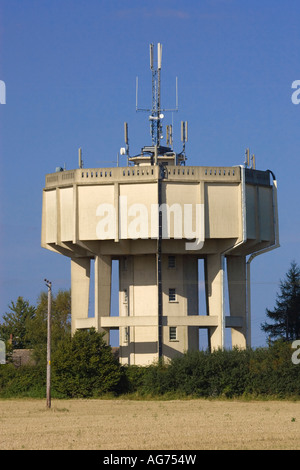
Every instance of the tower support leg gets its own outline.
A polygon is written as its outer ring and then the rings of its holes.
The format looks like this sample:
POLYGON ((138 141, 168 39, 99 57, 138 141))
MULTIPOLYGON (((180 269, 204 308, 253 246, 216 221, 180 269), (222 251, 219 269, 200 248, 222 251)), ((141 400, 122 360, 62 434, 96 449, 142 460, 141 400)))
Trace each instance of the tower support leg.
POLYGON ((207 315, 218 316, 218 326, 208 328, 208 335, 209 347, 211 351, 224 347, 224 325, 223 302, 223 273, 222 258, 221 254, 212 254, 206 256, 205 263, 205 275, 206 297, 207 315))
POLYGON ((76 319, 88 318, 89 302, 90 274, 90 258, 86 257, 81 258, 72 258, 71 261, 71 319, 72 334, 74 334, 76 330, 76 319))
POLYGON ((101 317, 110 316, 111 302, 111 283, 112 261, 111 256, 103 255, 96 255, 95 258, 95 316, 97 328, 98 332, 104 332, 106 333, 104 338, 107 343, 109 342, 109 330, 104 330, 101 326, 101 317))
POLYGON ((242 318, 242 328, 231 328, 232 343, 232 347, 246 348, 247 344, 246 335, 246 295, 247 291, 246 286, 246 260, 245 256, 227 256, 227 269, 228 287, 229 297, 230 315, 242 318))

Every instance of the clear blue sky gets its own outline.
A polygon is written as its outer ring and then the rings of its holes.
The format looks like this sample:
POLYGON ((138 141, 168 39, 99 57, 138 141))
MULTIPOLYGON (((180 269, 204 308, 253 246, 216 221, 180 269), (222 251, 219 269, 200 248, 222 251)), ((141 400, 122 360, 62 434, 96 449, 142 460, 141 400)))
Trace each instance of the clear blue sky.
POLYGON ((143 0, 0 0, 0 79, 6 83, 6 105, 0 105, 0 208, 1 212, 0 253, 0 315, 8 310, 8 304, 20 295, 34 304, 44 286, 43 277, 51 278, 55 291, 70 287, 70 264, 68 259, 40 248, 42 193, 46 174, 65 164, 68 170, 77 167, 77 148, 82 147, 85 167, 114 166, 117 153, 123 144, 123 122, 128 121, 132 155, 150 142, 148 118, 145 114, 135 113, 135 77, 139 76, 140 106, 150 106, 151 91, 148 48, 150 42, 163 44, 162 103, 167 108, 175 105, 175 76, 179 82, 179 113, 174 116, 175 149, 180 150, 180 120, 189 121, 188 164, 226 166, 242 164, 246 147, 256 155, 257 169, 272 169, 278 180, 281 248, 256 258, 252 264, 252 326, 253 346, 265 345, 265 336, 260 330, 260 325, 265 319, 265 307, 273 308, 280 278, 284 277, 293 259, 300 263, 299 177, 300 107, 291 103, 292 81, 300 79, 300 27, 300 0, 143 0))

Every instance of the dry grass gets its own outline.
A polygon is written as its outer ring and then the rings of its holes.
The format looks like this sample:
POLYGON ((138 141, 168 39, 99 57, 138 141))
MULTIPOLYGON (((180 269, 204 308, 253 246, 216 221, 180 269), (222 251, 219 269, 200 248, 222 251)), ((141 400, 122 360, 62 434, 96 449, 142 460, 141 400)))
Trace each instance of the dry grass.
POLYGON ((150 450, 190 450, 213 449, 300 449, 300 403, 279 401, 255 402, 200 400, 166 401, 93 400, 53 400, 51 410, 47 409, 44 400, 0 400, 0 449, 23 449, 40 450, 57 449, 150 450))

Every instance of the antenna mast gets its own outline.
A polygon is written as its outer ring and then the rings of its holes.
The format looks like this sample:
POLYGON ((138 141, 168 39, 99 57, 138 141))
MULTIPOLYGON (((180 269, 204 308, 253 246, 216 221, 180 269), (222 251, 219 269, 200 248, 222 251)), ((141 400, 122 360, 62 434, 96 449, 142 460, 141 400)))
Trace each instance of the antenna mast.
POLYGON ((155 67, 154 62, 154 45, 152 42, 150 45, 150 69, 152 73, 152 105, 151 109, 146 109, 138 108, 138 78, 136 78, 136 111, 145 111, 150 112, 149 118, 150 122, 150 131, 152 139, 152 143, 153 147, 155 146, 160 147, 162 137, 162 120, 164 116, 163 112, 178 112, 178 81, 176 77, 176 109, 161 109, 161 78, 162 56, 162 44, 160 43, 157 44, 157 67, 155 67))
POLYGON ((150 68, 152 72, 152 105, 151 114, 149 117, 151 124, 151 128, 152 144, 153 146, 157 145, 159 148, 160 143, 162 128, 161 119, 163 119, 163 115, 161 113, 161 74, 162 52, 162 44, 158 42, 157 49, 157 68, 154 67, 153 52, 154 45, 150 43, 150 68))
POLYGON ((173 158, 175 164, 185 164, 186 157, 185 154, 185 144, 187 141, 187 122, 184 123, 182 131, 183 150, 177 155, 173 150, 173 115, 172 118, 172 125, 166 126, 166 137, 167 147, 162 145, 163 133, 162 131, 163 127, 162 123, 165 112, 178 112, 178 79, 176 76, 176 107, 172 109, 166 109, 161 107, 161 79, 162 57, 162 43, 157 43, 157 57, 154 61, 154 44, 150 43, 150 68, 152 75, 152 103, 150 108, 138 108, 138 77, 136 77, 136 111, 143 111, 148 113, 150 124, 150 133, 152 140, 152 146, 145 146, 142 148, 141 155, 137 155, 133 157, 129 157, 128 139, 127 130, 125 130, 125 139, 126 149, 124 146, 120 151, 121 155, 127 155, 127 162, 133 162, 137 164, 139 158, 150 158, 145 155, 150 155, 151 165, 157 165, 163 155, 169 159, 168 164, 173 158))

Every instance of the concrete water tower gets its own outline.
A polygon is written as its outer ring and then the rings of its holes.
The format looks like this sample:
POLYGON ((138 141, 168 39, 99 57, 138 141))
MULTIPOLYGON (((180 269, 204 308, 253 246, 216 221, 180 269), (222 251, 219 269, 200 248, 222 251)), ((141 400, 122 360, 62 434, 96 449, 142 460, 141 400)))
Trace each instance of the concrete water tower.
POLYGON ((188 166, 185 151, 187 136, 187 122, 182 122, 181 131, 182 149, 178 154, 173 150, 172 126, 167 126, 167 144, 162 146, 162 124, 165 110, 161 109, 161 91, 160 84, 162 45, 158 44, 157 61, 154 61, 153 45, 150 45, 150 66, 152 74, 152 107, 148 110, 151 129, 152 145, 143 147, 138 155, 130 157, 127 124, 125 123, 125 146, 120 153, 125 155, 126 166, 109 168, 83 168, 80 150, 78 169, 47 174, 43 197, 42 224, 42 246, 71 258, 71 290, 72 330, 95 327, 99 331, 106 331, 108 340, 110 329, 119 329, 119 355, 121 363, 144 365, 161 358, 168 359, 187 350, 199 348, 199 329, 207 329, 210 349, 223 348, 225 327, 231 329, 232 345, 244 348, 250 345, 250 263, 253 257, 278 246, 277 183, 272 171, 257 171, 247 151, 245 165, 224 167, 188 166), (111 316, 111 305, 111 277, 113 260, 119 261, 119 316, 111 316), (199 260, 204 260, 205 286, 205 311, 199 311, 199 260), (94 316, 89 316, 91 261, 94 261, 94 316), (229 313, 225 316, 224 293, 228 287, 229 313))

